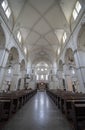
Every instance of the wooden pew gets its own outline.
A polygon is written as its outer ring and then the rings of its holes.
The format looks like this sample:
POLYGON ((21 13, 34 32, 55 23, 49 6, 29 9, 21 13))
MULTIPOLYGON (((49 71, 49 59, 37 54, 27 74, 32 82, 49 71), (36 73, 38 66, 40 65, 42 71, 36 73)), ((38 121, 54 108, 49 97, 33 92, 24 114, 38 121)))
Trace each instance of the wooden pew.
POLYGON ((67 92, 60 90, 55 90, 57 91, 51 90, 47 90, 47 94, 53 99, 51 100, 55 100, 53 101, 58 103, 56 103, 62 112, 65 113, 66 117, 72 121, 74 125, 74 129, 77 130, 85 130, 85 94, 81 93, 73 93, 69 91, 65 91, 67 92), (56 94, 56 99, 55 97, 56 94), (56 100, 58 101, 55 101, 56 100))
POLYGON ((3 120, 10 118, 13 114, 14 113, 24 105, 37 91, 35 90, 31 90, 27 89, 29 90, 23 90, 11 92, 4 93, 0 94, 0 120, 2 120, 5 119, 3 120))
POLYGON ((56 90, 52 89, 50 90, 48 90, 46 91, 48 95, 49 95, 56 105, 57 105, 57 97, 56 90))
POLYGON ((74 129, 77 130, 85 130, 85 102, 83 103, 84 102, 80 103, 76 104, 78 103, 72 103, 72 113, 71 111, 72 116, 72 120, 74 125, 74 129))
POLYGON ((68 95, 68 96, 63 98, 62 111, 66 113, 65 114, 67 118, 72 118, 70 116, 70 112, 72 108, 71 102, 72 103, 73 102, 78 103, 82 103, 80 102, 84 103, 85 101, 85 95, 83 94, 78 94, 80 95, 76 94, 78 95, 74 94, 76 95, 68 95))
POLYGON ((12 100, 9 98, 7 97, 3 98, 5 97, 0 97, 0 102, 1 106, 0 107, 1 107, 0 111, 1 115, 0 113, 0 119, 7 119, 11 116, 12 110, 12 100))

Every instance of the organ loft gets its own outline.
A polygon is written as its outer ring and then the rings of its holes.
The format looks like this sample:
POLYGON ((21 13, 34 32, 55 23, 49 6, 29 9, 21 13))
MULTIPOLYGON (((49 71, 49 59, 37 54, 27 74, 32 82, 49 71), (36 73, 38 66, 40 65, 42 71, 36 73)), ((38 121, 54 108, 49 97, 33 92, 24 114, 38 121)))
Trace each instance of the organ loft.
POLYGON ((0 130, 18 130, 16 129, 25 130, 73 130, 85 130, 85 0, 0 0, 0 130))

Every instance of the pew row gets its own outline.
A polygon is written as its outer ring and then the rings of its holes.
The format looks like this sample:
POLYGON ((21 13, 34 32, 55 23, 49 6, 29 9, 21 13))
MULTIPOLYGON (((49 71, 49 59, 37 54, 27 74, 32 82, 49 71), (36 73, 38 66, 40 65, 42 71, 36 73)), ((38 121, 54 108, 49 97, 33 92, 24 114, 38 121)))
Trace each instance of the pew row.
POLYGON ((9 118, 21 108, 35 93, 36 95, 37 90, 32 90, 28 89, 26 90, 21 90, 12 92, 8 92, 0 93, 0 121, 9 119, 9 118))
POLYGON ((73 101, 72 106, 71 114, 72 118, 72 119, 74 126, 75 130, 85 130, 85 103, 81 102, 83 103, 74 103, 73 101))
POLYGON ((65 91, 57 89, 58 90, 48 90, 46 91, 47 93, 51 98, 57 106, 61 111, 61 112, 65 114, 66 118, 68 119, 73 123, 74 127, 75 130, 85 130, 85 126, 84 125, 84 129, 81 129, 79 126, 79 124, 83 124, 82 123, 85 119, 85 111, 84 113, 85 107, 85 94, 83 93, 74 93, 70 91, 65 91), (79 115, 80 113, 80 117, 79 115))

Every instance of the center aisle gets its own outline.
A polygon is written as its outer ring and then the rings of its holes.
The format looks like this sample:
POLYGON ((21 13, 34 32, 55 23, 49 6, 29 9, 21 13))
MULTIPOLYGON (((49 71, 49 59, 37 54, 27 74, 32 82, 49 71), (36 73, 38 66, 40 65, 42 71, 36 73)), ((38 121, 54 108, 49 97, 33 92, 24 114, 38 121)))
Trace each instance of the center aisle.
POLYGON ((22 130, 72 130, 70 125, 63 115, 62 114, 57 108, 50 98, 49 98, 45 92, 37 92, 37 94, 27 102, 25 106, 21 107, 23 108, 21 109, 9 120, 8 121, 5 125, 3 129, 2 127, 2 130, 19 130, 17 129, 22 130))

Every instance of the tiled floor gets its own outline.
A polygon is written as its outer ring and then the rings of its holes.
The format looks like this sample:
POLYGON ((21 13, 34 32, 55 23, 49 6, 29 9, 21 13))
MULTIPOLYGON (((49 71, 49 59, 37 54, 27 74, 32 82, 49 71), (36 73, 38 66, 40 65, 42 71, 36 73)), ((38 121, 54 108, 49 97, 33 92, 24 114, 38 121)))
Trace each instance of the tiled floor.
POLYGON ((71 126, 64 116, 62 114, 57 108, 50 98, 47 96, 45 92, 38 92, 37 94, 26 103, 26 105, 25 105, 7 122, 6 123, 2 129, 3 130, 19 130, 17 129, 22 130, 72 130, 71 127, 71 126))

